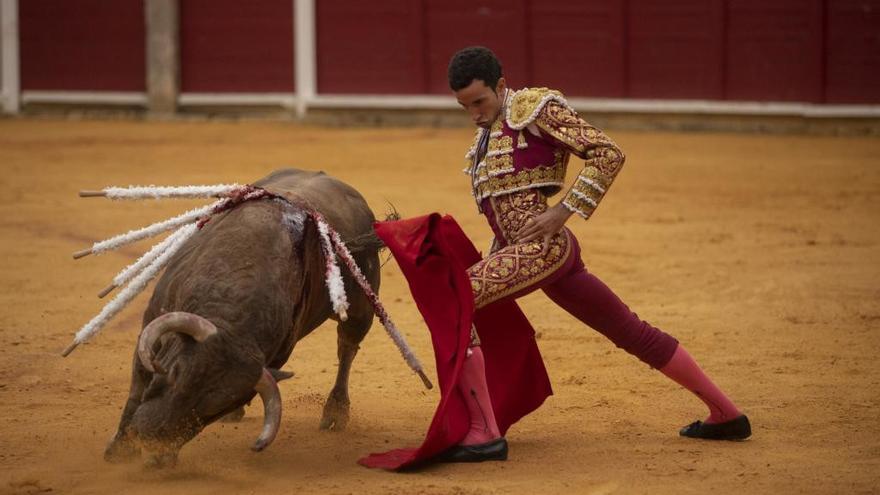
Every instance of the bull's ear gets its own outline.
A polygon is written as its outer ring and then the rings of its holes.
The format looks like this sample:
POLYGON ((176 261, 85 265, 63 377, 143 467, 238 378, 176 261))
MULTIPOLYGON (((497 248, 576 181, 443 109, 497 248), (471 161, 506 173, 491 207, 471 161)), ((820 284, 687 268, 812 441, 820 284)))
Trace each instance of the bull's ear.
POLYGON ((275 380, 279 382, 283 380, 288 379, 294 376, 294 372, 279 370, 280 369, 267 368, 267 369, 275 380))

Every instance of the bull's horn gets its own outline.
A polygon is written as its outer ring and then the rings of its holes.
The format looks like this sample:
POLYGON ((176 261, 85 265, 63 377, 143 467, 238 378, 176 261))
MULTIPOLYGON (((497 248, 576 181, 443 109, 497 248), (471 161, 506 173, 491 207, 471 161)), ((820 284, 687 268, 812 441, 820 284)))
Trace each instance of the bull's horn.
MULTIPOLYGON (((137 347, 138 356, 144 367, 151 372, 157 372, 157 367, 153 361, 152 348, 155 342, 163 335, 168 332, 180 332, 188 335, 198 342, 203 342, 208 338, 216 334, 217 330, 216 326, 208 320, 195 314, 184 312, 170 312, 158 317, 149 323, 143 330, 140 335, 137 347)), ((165 371, 158 369, 160 373, 165 371)))
POLYGON ((264 422, 262 431, 259 437, 252 447, 252 450, 259 452, 271 444, 276 436, 279 429, 281 417, 281 399, 279 390, 277 384, 270 371, 264 368, 260 379, 255 386, 255 389, 262 399, 264 406, 264 422))

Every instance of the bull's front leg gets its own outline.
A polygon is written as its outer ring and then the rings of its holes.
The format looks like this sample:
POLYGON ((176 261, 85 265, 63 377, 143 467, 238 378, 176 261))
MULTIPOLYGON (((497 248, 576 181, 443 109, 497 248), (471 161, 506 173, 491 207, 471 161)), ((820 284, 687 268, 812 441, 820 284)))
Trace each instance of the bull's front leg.
POLYGON ((348 321, 339 323, 337 327, 338 339, 338 355, 339 363, 336 381, 329 395, 324 407, 320 426, 321 430, 334 430, 339 431, 345 429, 349 421, 350 401, 348 391, 349 379, 352 363, 359 349, 359 344, 368 330, 372 322, 372 312, 368 318, 354 318, 350 317, 348 321))
MULTIPOLYGON (((352 364, 361 343, 372 325, 374 314, 371 302, 353 279, 346 277, 345 284, 350 304, 347 320, 337 324, 339 366, 336 381, 324 407, 320 428, 326 430, 344 430, 350 418, 350 401, 348 391, 349 378, 352 364)), ((370 252, 355 257, 357 263, 372 289, 378 294, 380 283, 380 267, 378 253, 370 252)))
POLYGON ((131 461, 140 455, 140 449, 136 444, 129 430, 129 426, 136 410, 141 404, 144 391, 150 380, 150 373, 143 368, 135 354, 132 370, 132 375, 129 396, 123 410, 117 432, 105 448, 104 455, 105 461, 116 463, 131 461))

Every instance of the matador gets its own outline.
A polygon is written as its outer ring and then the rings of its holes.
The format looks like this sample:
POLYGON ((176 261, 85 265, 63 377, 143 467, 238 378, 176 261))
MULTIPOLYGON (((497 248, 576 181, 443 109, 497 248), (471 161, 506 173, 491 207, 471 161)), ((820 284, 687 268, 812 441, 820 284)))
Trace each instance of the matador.
MULTIPOLYGON (((508 89, 499 60, 487 47, 468 47, 453 55, 448 70, 449 84, 457 100, 478 127, 473 145, 467 153, 465 171, 479 212, 484 215, 496 237, 488 255, 468 269, 476 309, 540 289, 556 304, 613 342, 696 395, 709 408, 708 418, 687 425, 678 432, 683 436, 704 439, 742 440, 752 435, 749 420, 710 379, 676 339, 639 318, 610 288, 583 266, 577 239, 565 225, 572 215, 590 219, 625 163, 624 154, 610 137, 578 116, 560 92, 545 88, 508 89), (577 178, 552 207, 547 200, 564 190, 567 165, 572 155, 585 162, 577 178)), ((465 438, 436 459, 449 462, 473 462, 508 459, 508 443, 498 430, 486 385, 485 362, 475 328, 457 386, 468 406, 471 426, 465 438)))

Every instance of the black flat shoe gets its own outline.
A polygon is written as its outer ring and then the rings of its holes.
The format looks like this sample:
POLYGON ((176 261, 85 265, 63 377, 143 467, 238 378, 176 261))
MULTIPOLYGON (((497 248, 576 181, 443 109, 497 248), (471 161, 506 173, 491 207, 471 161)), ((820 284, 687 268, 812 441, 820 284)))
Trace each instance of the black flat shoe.
POLYGON ((697 421, 686 426, 680 430, 679 435, 685 437, 715 440, 743 440, 751 436, 751 430, 750 423, 746 415, 742 415, 732 420, 722 423, 704 423, 701 421, 697 421))
POLYGON ((438 462, 472 462, 495 461, 503 461, 507 460, 508 454, 508 444, 504 436, 486 443, 473 445, 456 445, 438 455, 434 460, 438 462))

